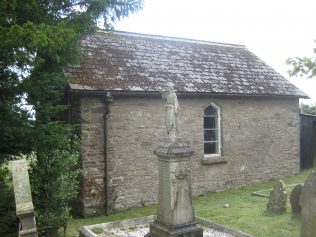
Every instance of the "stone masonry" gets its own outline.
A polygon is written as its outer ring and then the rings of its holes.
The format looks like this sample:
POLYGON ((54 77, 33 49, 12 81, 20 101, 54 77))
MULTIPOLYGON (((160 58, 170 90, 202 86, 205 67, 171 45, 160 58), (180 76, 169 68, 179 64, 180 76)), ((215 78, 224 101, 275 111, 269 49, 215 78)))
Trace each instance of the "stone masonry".
POLYGON ((81 204, 83 209, 81 214, 87 215, 91 215, 104 213, 105 209, 105 188, 104 184, 105 176, 105 159, 104 152, 105 148, 104 139, 105 132, 104 129, 105 105, 102 97, 81 97, 79 105, 79 113, 76 115, 79 116, 80 125, 81 132, 83 136, 81 156, 81 166, 84 172, 84 177, 81 183, 80 198, 81 204))
MULTIPOLYGON (((195 196, 211 191, 219 191, 279 178, 299 172, 299 114, 298 99, 294 98, 246 97, 189 98, 179 97, 181 135, 190 141, 192 148, 195 152, 191 158, 192 191, 195 196), (203 164, 204 157, 203 150, 203 109, 212 102, 221 108, 222 154, 221 163, 203 164)), ((104 144, 104 122, 105 104, 101 97, 81 97, 80 110, 81 129, 85 135, 82 151, 82 166, 86 174, 82 189, 84 212, 92 214, 104 209, 105 149, 107 162, 107 178, 108 210, 122 210, 135 206, 140 206, 157 202, 158 181, 157 160, 153 152, 156 147, 164 142, 165 131, 164 126, 165 107, 161 98, 119 97, 114 95, 114 100, 109 105, 109 113, 106 118, 106 144, 104 144)))

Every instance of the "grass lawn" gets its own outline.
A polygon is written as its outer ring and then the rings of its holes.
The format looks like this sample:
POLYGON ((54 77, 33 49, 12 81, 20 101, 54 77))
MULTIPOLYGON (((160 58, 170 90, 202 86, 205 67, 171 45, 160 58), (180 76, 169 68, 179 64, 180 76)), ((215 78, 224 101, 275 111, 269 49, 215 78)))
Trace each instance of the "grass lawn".
MULTIPOLYGON (((281 215, 269 214, 265 212, 268 199, 264 197, 251 196, 251 192, 273 188, 275 181, 270 182, 218 193, 210 193, 194 198, 193 202, 196 215, 209 220, 253 235, 259 237, 295 237, 299 236, 300 228, 300 221, 291 219, 291 208, 288 201, 286 213, 281 215), (228 203, 230 208, 223 208, 224 203, 228 203)), ((67 236, 72 237, 78 235, 78 231, 81 226, 113 221, 156 214, 156 206, 148 206, 150 207, 135 208, 122 212, 105 216, 82 219, 74 219, 69 222, 68 227, 67 236)), ((287 185, 303 183, 311 170, 306 170, 299 174, 282 179, 287 185)), ((288 191, 288 200, 290 193, 288 191)))

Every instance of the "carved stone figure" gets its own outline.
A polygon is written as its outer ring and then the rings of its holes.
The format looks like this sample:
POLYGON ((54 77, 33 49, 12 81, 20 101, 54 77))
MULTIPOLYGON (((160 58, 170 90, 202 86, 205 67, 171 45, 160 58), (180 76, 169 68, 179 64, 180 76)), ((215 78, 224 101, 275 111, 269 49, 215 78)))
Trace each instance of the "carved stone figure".
POLYGON ((166 132, 171 141, 174 142, 176 141, 180 134, 179 115, 179 109, 177 97, 175 92, 171 86, 167 88, 166 100, 166 119, 165 117, 166 132))
POLYGON ((292 212, 292 218, 297 218, 301 217, 301 210, 302 210, 299 200, 300 202, 301 191, 302 193, 303 185, 301 184, 297 184, 293 189, 290 196, 290 200, 292 212))
POLYGON ((286 207, 287 193, 285 190, 285 183, 281 180, 279 180, 274 186, 272 191, 270 193, 269 201, 267 205, 267 211, 273 213, 282 213, 286 211, 286 207))
POLYGON ((176 167, 171 170, 172 175, 173 191, 171 194, 171 208, 173 212, 173 218, 177 221, 175 224, 181 223, 192 222, 193 221, 194 213, 192 203, 191 187, 190 170, 186 163, 182 162, 176 165, 176 167))
POLYGON ((150 233, 145 237, 203 237, 203 229, 196 224, 194 216, 194 211, 192 203, 191 183, 190 162, 190 158, 193 152, 188 142, 184 142, 179 136, 180 129, 179 126, 179 118, 177 97, 172 87, 167 89, 166 118, 166 129, 169 140, 164 144, 158 147, 153 153, 158 157, 159 180, 158 185, 158 199, 157 218, 154 223, 150 223, 150 233))
POLYGON ((304 184, 304 186, 301 194, 300 203, 302 207, 301 233, 301 237, 315 237, 316 235, 316 170, 314 169, 310 174, 304 184))

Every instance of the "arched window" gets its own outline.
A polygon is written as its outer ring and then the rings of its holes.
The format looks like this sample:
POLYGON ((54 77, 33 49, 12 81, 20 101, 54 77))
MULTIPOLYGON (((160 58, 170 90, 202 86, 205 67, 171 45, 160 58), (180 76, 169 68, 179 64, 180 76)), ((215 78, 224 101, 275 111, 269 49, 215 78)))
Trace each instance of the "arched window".
POLYGON ((213 155, 220 155, 221 151, 220 137, 220 108, 214 104, 212 102, 211 105, 207 106, 204 110, 204 154, 212 156, 213 155))

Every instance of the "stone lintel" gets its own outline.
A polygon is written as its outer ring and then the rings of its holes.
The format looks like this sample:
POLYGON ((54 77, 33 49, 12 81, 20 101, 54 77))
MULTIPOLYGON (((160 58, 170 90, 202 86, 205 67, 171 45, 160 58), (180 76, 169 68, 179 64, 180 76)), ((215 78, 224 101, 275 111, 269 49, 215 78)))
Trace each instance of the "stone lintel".
POLYGON ((188 142, 181 139, 178 139, 174 142, 169 142, 162 145, 157 148, 153 153, 159 157, 172 158, 183 158, 190 157, 193 153, 193 152, 188 142))
POLYGON ((194 222, 180 225, 170 225, 157 221, 156 221, 150 225, 150 236, 155 237, 179 237, 183 236, 190 237, 203 237, 203 229, 197 226, 198 225, 194 222))

